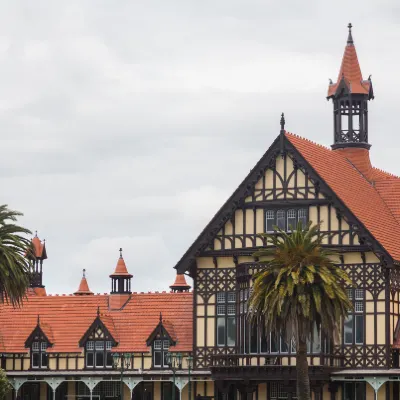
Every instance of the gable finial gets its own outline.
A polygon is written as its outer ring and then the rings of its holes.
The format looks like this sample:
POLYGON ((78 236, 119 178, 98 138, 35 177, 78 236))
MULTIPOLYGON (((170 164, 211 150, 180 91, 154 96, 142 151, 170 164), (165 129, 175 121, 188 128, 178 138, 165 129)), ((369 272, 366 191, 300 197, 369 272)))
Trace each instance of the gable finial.
POLYGON ((86 274, 84 273, 86 273, 86 269, 83 269, 83 278, 86 278, 86 274))
POLYGON ((37 324, 39 327, 40 323, 40 316, 38 313, 37 320, 37 324))
POLYGON ((39 237, 37 235, 37 230, 35 230, 35 237, 39 237))
POLYGON ((100 308, 98 305, 97 312, 97 316, 100 317, 100 308))
POLYGON ((159 318, 161 323, 162 321, 162 312, 160 312, 160 317, 159 318))
POLYGON ((121 260, 123 258, 122 253, 122 248, 119 249, 120 255, 121 260))
POLYGON ((280 122, 281 129, 281 133, 286 129, 284 129, 285 127, 285 119, 284 114, 282 111, 280 122))
POLYGON ((352 36, 352 25, 350 22, 347 27, 348 27, 349 31, 347 42, 347 44, 354 44, 352 36))

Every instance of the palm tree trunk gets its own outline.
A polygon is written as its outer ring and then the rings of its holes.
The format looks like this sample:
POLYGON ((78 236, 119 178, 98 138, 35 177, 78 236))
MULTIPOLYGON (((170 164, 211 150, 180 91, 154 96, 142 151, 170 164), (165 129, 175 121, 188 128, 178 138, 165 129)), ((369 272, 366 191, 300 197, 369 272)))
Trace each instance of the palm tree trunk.
POLYGON ((296 357, 296 361, 297 383, 296 381, 297 399, 300 400, 311 400, 310 384, 309 379, 308 369, 307 352, 307 345, 306 341, 298 340, 298 344, 296 357))

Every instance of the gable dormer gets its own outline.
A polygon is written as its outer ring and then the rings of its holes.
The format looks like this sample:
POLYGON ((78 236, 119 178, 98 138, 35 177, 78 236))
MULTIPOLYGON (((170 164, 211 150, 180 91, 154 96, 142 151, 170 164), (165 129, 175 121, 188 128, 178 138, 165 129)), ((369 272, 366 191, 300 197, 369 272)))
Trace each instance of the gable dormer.
POLYGON ((168 364, 167 355, 171 346, 175 346, 177 341, 176 338, 173 325, 171 322, 162 319, 162 315, 160 312, 160 319, 158 324, 149 336, 146 342, 147 346, 152 346, 152 364, 153 368, 168 368, 168 364))
POLYGON ((47 348, 53 346, 52 340, 51 327, 44 323, 40 321, 40 317, 38 314, 37 324, 25 342, 25 348, 29 348, 30 352, 31 368, 36 369, 48 369, 48 359, 47 348))
POLYGON ((112 348, 116 346, 118 343, 116 339, 116 334, 113 321, 111 317, 105 316, 100 314, 100 310, 98 308, 97 316, 79 342, 79 346, 84 348, 85 358, 85 368, 90 369, 112 368, 113 366, 112 348))

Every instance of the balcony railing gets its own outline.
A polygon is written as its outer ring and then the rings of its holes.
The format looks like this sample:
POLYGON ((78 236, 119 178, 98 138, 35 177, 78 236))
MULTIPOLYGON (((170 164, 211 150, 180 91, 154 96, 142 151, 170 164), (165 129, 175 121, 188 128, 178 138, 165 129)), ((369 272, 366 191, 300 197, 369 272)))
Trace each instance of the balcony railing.
MULTIPOLYGON (((295 367, 295 355, 281 354, 236 354, 232 355, 218 355, 212 356, 212 367, 217 368, 235 368, 262 367, 295 367)), ((308 356, 308 362, 309 366, 320 366, 338 368, 343 367, 343 356, 328 354, 314 354, 308 356)))

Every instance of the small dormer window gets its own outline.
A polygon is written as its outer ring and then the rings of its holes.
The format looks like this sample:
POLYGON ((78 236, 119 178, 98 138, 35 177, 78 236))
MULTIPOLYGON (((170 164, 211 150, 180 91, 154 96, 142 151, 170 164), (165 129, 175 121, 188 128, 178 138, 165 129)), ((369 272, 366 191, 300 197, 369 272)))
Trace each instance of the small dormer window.
POLYGON ((112 368, 113 366, 113 359, 111 351, 112 349, 112 341, 96 340, 90 340, 86 342, 86 367, 91 368, 105 368, 103 367, 112 368))
POLYGON ((38 340, 40 341, 34 341, 32 342, 31 351, 31 364, 32 368, 47 368, 48 366, 48 355, 46 351, 47 351, 48 344, 46 341, 42 341, 38 340))
POLYGON ((170 341, 165 339, 156 339, 153 343, 153 366, 156 368, 166 368, 168 367, 167 358, 167 354, 169 350, 170 345, 170 341))

